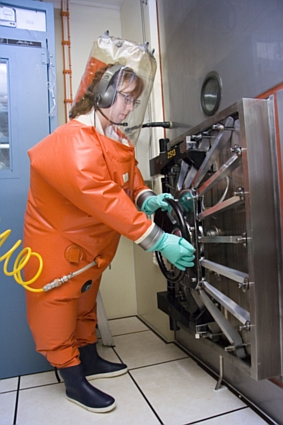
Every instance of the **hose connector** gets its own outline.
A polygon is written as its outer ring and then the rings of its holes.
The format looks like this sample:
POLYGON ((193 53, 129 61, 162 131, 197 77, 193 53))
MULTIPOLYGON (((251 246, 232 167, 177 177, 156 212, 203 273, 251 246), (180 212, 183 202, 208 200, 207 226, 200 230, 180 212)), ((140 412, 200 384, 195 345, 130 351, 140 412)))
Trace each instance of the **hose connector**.
POLYGON ((68 280, 63 280, 64 278, 65 277, 58 279, 56 279, 52 282, 47 284, 42 288, 44 292, 46 292, 54 288, 61 286, 64 282, 65 281, 69 280, 67 279, 68 280))
POLYGON ((60 286, 64 283, 76 276, 82 273, 92 267, 97 266, 97 268, 99 268, 103 267, 105 263, 105 258, 104 260, 101 256, 97 256, 94 261, 90 263, 84 267, 74 272, 72 272, 68 275, 65 275, 60 278, 55 279, 51 282, 43 286, 42 291, 46 292, 52 289, 60 286))

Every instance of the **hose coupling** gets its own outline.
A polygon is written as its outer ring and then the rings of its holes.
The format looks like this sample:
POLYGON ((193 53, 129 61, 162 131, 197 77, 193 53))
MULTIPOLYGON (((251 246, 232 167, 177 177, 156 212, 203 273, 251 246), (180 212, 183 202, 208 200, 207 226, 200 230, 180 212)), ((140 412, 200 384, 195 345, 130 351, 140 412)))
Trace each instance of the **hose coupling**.
POLYGON ((96 266, 99 268, 104 266, 106 261, 101 256, 97 256, 92 262, 88 264, 84 267, 74 272, 72 272, 68 275, 65 275, 60 278, 55 279, 51 282, 42 287, 42 291, 46 292, 52 289, 60 286, 64 283, 89 269, 90 268, 96 266))
POLYGON ((62 278, 56 279, 52 282, 47 284, 42 288, 44 292, 46 292, 52 289, 60 286, 64 283, 69 280, 68 276, 63 276, 62 278))

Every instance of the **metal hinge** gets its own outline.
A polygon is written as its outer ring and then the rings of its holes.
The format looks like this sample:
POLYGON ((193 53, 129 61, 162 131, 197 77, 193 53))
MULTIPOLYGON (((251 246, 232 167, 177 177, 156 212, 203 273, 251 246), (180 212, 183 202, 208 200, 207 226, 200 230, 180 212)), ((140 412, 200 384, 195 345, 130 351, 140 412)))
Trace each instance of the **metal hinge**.
POLYGON ((50 53, 48 49, 43 49, 41 53, 42 57, 42 64, 47 65, 53 66, 53 55, 51 54, 50 53))

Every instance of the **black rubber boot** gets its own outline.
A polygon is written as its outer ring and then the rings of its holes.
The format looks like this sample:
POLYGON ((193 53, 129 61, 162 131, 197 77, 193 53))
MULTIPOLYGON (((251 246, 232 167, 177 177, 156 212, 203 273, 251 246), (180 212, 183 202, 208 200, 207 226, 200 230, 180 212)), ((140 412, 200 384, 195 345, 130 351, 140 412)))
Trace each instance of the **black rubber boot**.
POLYGON ((102 413, 111 411, 115 406, 115 399, 109 395, 92 386, 86 379, 83 372, 82 365, 80 364, 78 365, 60 369, 59 370, 61 377, 63 378, 66 389, 66 395, 68 400, 75 403, 89 411, 98 413, 102 413))
POLYGON ((80 354, 80 358, 84 374, 90 379, 109 377, 113 377, 121 375, 126 373, 128 369, 126 365, 122 363, 115 363, 102 359, 99 355, 97 351, 96 343, 88 345, 79 348, 80 354))

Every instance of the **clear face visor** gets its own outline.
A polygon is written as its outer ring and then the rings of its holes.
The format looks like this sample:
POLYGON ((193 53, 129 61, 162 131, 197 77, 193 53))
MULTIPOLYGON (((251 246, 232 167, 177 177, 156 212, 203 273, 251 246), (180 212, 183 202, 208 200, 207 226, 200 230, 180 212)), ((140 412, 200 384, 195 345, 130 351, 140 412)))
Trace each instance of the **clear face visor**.
POLYGON ((104 123, 105 133, 107 135, 117 127, 120 129, 116 132, 121 136, 121 131, 130 141, 135 142, 143 122, 143 120, 150 90, 148 82, 145 78, 140 76, 129 67, 123 66, 116 64, 108 68, 102 76, 100 82, 95 86, 93 91, 94 101, 94 107, 97 113, 98 118, 104 123), (108 133, 106 128, 111 126, 108 133))
POLYGON ((116 130, 121 133, 134 144, 137 142, 143 122, 156 71, 156 61, 152 54, 148 52, 147 44, 143 45, 137 44, 127 40, 118 39, 105 34, 94 43, 81 82, 74 100, 74 104, 79 101, 90 88, 93 93, 94 107, 96 111, 96 117, 101 118, 105 127, 105 117, 107 117, 109 129, 116 130))

